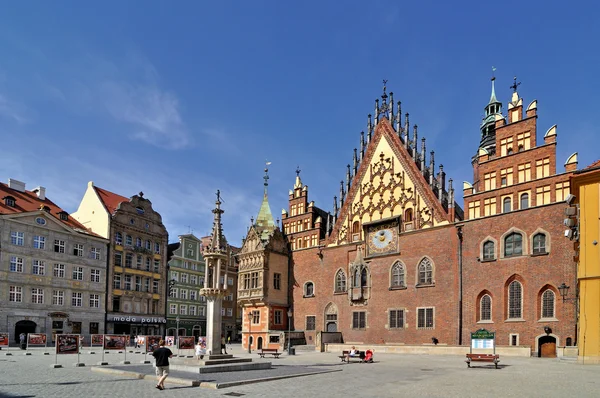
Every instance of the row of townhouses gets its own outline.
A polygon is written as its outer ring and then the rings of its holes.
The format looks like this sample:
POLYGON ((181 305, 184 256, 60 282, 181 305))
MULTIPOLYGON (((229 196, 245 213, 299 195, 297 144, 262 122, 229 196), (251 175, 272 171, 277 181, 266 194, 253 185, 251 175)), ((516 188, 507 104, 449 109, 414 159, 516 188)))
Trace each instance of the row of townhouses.
MULTIPOLYGON (((191 234, 179 236, 179 243, 168 245, 168 233, 159 214, 142 192, 129 198, 98 187, 90 182, 76 212, 71 215, 47 197, 44 186, 28 191, 23 182, 10 178, 8 184, 0 183, 0 332, 9 332, 13 343, 17 342, 21 333, 45 333, 49 342, 54 342, 56 334, 71 333, 86 335, 99 334, 152 335, 202 335, 206 333, 206 303, 199 293, 204 283, 205 264, 202 254, 203 246, 209 243, 208 238, 200 239, 191 234)), ((239 333, 235 287, 237 283, 235 266, 230 268, 226 283, 230 288, 222 309, 224 334, 235 341, 239 333)))

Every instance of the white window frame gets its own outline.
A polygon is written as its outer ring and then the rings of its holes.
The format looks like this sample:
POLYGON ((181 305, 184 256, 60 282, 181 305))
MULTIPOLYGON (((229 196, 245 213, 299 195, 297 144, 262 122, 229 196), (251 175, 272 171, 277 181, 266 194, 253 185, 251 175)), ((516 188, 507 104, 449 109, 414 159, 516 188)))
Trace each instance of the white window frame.
POLYGON ((79 292, 72 292, 72 299, 71 306, 74 307, 82 307, 83 297, 83 293, 79 292))
POLYGON ((24 232, 15 231, 11 231, 11 244, 19 246, 24 246, 24 232))
POLYGON ((90 281, 92 282, 99 283, 101 280, 101 270, 95 269, 91 269, 90 274, 90 281))
POLYGON ((75 243, 73 246, 73 255, 79 257, 83 257, 84 253, 84 246, 83 244, 75 243))
POLYGON ((53 276, 57 278, 65 278, 66 272, 66 268, 65 264, 55 263, 53 267, 53 276))
POLYGON ((90 257, 91 259, 100 260, 101 258, 101 249, 96 247, 91 247, 90 252, 90 257))
POLYGON ((427 307, 417 307, 416 316, 417 314, 416 324, 416 328, 420 330, 430 330, 435 329, 435 307, 431 306, 427 307), (424 313, 424 322, 425 322, 424 326, 420 326, 419 321, 419 314, 422 310, 424 313), (427 326, 427 314, 428 310, 431 310, 431 326, 427 326))
POLYGON ((23 298, 22 294, 23 294, 21 286, 10 286, 9 289, 9 302, 23 302, 23 298))
POLYGON ((64 291, 60 290, 53 290, 53 294, 52 303, 53 305, 62 306, 64 305, 64 291))
POLYGON ((45 261, 41 260, 32 260, 32 274, 35 275, 45 275, 45 271, 46 267, 45 261))
POLYGON ((90 294, 89 299, 89 304, 90 308, 100 308, 100 296, 97 294, 90 294))
POLYGON ((10 272, 12 272, 23 273, 24 267, 24 261, 22 257, 15 256, 11 256, 10 259, 10 269, 9 267, 10 272))
POLYGON ((177 304, 170 304, 169 313, 174 315, 177 314, 177 304))
POLYGON ((34 304, 44 304, 44 289, 42 288, 31 288, 31 302, 34 304))
POLYGON ((36 249, 45 250, 45 246, 46 238, 45 236, 37 235, 35 235, 34 238, 33 243, 33 247, 36 249))
POLYGON ((74 280, 83 281, 83 276, 84 272, 83 267, 78 266, 74 266, 72 270, 72 279, 74 280))
POLYGON ((64 240, 56 239, 54 241, 54 252, 64 254, 66 245, 64 240))

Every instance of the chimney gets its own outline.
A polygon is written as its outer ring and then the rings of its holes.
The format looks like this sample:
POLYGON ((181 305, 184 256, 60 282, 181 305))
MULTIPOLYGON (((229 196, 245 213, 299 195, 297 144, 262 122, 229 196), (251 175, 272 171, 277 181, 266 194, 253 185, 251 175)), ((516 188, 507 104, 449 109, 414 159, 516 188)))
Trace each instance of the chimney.
POLYGON ((39 186, 34 189, 33 190, 32 192, 36 193, 39 199, 41 200, 45 200, 46 196, 45 198, 46 188, 44 187, 39 186))
POLYGON ((8 183, 9 188, 13 189, 20 192, 25 192, 25 183, 14 179, 9 178, 8 183))

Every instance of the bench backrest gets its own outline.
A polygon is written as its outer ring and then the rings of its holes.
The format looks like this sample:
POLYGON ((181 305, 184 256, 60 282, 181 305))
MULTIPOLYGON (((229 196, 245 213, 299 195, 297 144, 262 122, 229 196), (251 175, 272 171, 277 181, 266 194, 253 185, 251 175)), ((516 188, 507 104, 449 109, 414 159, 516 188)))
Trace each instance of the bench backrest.
POLYGON ((263 353, 268 352, 272 352, 277 353, 278 350, 276 349, 272 349, 266 348, 268 349, 261 349, 263 353))

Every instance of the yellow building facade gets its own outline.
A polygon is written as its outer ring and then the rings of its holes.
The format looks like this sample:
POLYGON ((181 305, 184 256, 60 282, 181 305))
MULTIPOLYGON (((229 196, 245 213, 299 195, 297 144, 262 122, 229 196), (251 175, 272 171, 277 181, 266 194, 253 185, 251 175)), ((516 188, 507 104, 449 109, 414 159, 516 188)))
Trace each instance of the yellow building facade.
POLYGON ((580 363, 591 364, 600 364, 600 160, 588 167, 576 173, 571 178, 572 193, 577 196, 573 204, 579 205, 579 254, 578 269, 579 307, 579 335, 578 339, 579 353, 578 359, 580 363))

